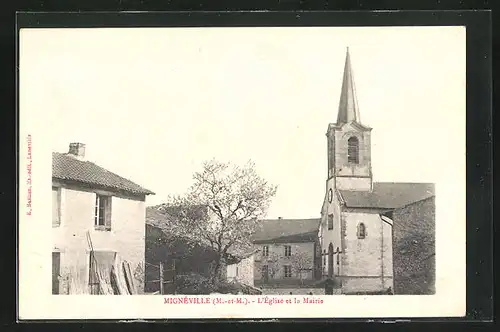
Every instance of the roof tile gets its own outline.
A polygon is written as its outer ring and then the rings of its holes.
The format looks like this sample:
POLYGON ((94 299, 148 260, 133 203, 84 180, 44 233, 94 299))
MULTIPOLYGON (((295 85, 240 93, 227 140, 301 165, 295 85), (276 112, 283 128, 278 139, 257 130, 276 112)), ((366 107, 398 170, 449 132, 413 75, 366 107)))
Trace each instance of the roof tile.
POLYGON ((319 230, 320 218, 312 218, 310 219, 275 219, 263 220, 259 229, 257 230, 252 238, 253 242, 258 242, 273 241, 282 239, 291 242, 297 241, 298 242, 303 242, 307 239, 309 239, 311 234, 317 234, 318 230, 319 230))
POLYGON ((435 195, 434 188, 434 184, 430 183, 403 183, 381 182, 374 182, 372 191, 359 191, 339 190, 342 198, 344 200, 347 207, 360 208, 374 208, 393 209, 402 207, 421 200, 426 199, 435 195))
POLYGON ((99 166, 91 162, 77 159, 77 158, 61 153, 54 152, 52 155, 52 177, 61 180, 74 181, 90 185, 99 186, 116 190, 120 190, 136 194, 154 194, 153 192, 142 187, 125 178, 122 177, 99 166))

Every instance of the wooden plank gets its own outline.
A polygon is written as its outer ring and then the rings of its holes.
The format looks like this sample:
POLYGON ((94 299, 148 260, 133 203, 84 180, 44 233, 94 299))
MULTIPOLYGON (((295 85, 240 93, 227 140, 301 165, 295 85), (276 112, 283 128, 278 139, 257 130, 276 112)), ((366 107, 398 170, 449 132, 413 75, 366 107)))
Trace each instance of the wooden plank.
POLYGON ((164 289, 163 270, 163 262, 160 262, 159 269, 160 288, 160 294, 163 295, 164 293, 164 289))

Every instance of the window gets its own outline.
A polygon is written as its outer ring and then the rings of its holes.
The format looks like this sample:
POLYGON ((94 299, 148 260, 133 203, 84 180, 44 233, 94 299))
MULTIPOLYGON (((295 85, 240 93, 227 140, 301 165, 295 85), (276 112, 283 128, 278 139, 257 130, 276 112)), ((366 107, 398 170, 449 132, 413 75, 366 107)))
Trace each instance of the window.
POLYGON ((235 275, 238 276, 239 275, 239 271, 238 267, 236 267, 236 271, 235 275))
POLYGON ((336 255, 337 253, 336 258, 336 264, 339 265, 340 259, 340 251, 338 246, 336 249, 336 255))
POLYGON ((323 266, 326 267, 326 260, 327 254, 325 248, 323 251, 323 266))
POLYGON ((290 265, 285 265, 284 268, 284 276, 285 278, 289 278, 292 277, 292 269, 290 265))
POLYGON ((348 162, 351 163, 358 164, 359 162, 359 142, 357 138, 358 137, 350 137, 348 140, 348 162))
POLYGON ((111 230, 111 196, 105 196, 96 194, 95 213, 95 228, 99 230, 111 230))
POLYGON ((291 256, 291 246, 289 245, 285 245, 284 248, 285 248, 285 252, 284 253, 285 257, 287 257, 291 256))
POLYGON ((60 269, 60 252, 53 252, 52 255, 52 294, 56 295, 60 293, 59 285, 60 269))
POLYGON ((90 293, 94 295, 103 294, 101 290, 106 289, 112 292, 113 289, 111 285, 111 271, 113 266, 115 262, 116 254, 115 252, 105 251, 94 251, 90 253, 89 276, 89 281, 90 293))
POLYGON ((269 248, 266 244, 266 246, 263 246, 263 248, 262 255, 265 256, 269 256, 269 248))
POLYGON ((52 187, 52 227, 56 227, 60 226, 60 189, 56 187, 52 187))
POLYGON ((366 236, 366 228, 364 224, 362 223, 361 222, 358 226, 358 230, 357 235, 359 239, 364 239, 366 236))
POLYGON ((329 214, 328 217, 328 230, 332 230, 333 228, 333 214, 329 214))

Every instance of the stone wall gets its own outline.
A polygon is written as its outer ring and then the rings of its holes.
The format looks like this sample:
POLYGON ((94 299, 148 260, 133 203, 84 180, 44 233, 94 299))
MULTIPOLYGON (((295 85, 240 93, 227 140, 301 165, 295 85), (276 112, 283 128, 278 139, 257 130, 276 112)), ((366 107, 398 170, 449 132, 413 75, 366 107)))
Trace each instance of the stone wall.
MULTIPOLYGON (((324 288, 261 288, 262 292, 262 295, 290 295, 291 292, 292 294, 293 295, 307 295, 312 292, 313 295, 325 295, 325 291, 324 288)), ((334 293, 336 290, 337 294, 340 294, 340 290, 336 289, 335 288, 334 293)))
POLYGON ((353 190, 370 190, 372 185, 371 178, 371 135, 370 131, 360 131, 352 126, 351 124, 346 124, 340 129, 336 129, 334 133, 335 139, 335 174, 337 178, 337 183, 336 185, 338 189, 353 190), (359 144, 359 164, 350 164, 348 161, 348 139, 353 136, 357 137, 359 144), (343 177, 350 177, 348 178, 341 178, 343 177))
POLYGON ((270 274, 270 279, 274 279, 278 280, 283 279, 297 279, 301 278, 307 280, 312 280, 314 275, 315 243, 313 242, 306 242, 302 243, 284 243, 274 244, 272 243, 255 245, 255 249, 259 249, 261 251, 255 255, 255 261, 254 280, 262 280, 262 265, 268 265, 271 273, 274 272, 274 278, 270 274), (289 278, 285 278, 284 273, 284 265, 288 265, 292 266, 292 276, 289 278), (285 258, 284 251, 285 244, 291 246, 291 256, 285 258), (299 255, 304 259, 303 264, 297 264, 295 258, 299 255), (297 268, 301 265, 309 270, 305 271, 302 271, 300 276, 298 273, 297 268), (263 256, 263 246, 268 246, 269 256, 263 256), (277 259, 275 263, 268 261, 273 259, 277 259), (276 271, 271 271, 272 269, 276 271))
POLYGON ((408 294, 423 295, 435 293, 435 198, 431 197, 394 211, 393 216, 394 223, 393 236, 394 264, 394 290, 395 294, 408 294))
POLYGON ((342 214, 344 222, 343 238, 344 238, 341 275, 342 277, 342 288, 344 293, 356 291, 382 291, 390 287, 393 288, 392 253, 391 242, 392 244, 392 226, 382 220, 379 214, 374 211, 370 213, 366 212, 355 212, 353 211, 347 211, 342 214), (361 222, 365 225, 365 238, 358 238, 358 228, 361 222))
POLYGON ((393 282, 393 277, 384 277, 383 282, 381 277, 354 277, 349 278, 342 279, 342 294, 350 294, 358 292, 382 292, 390 287, 392 290, 393 282))

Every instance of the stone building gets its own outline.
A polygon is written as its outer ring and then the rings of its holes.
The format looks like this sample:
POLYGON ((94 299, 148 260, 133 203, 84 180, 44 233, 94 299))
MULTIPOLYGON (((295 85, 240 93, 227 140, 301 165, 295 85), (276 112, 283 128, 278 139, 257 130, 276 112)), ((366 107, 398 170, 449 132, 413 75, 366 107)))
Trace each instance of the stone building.
POLYGON ((337 123, 329 124, 326 135, 328 151, 327 156, 328 169, 325 195, 321 213, 320 238, 323 276, 340 280, 342 294, 374 294, 390 291, 402 294, 408 294, 416 292, 408 286, 415 273, 426 281, 421 281, 428 289, 424 292, 432 292, 434 280, 432 263, 434 250, 434 185, 425 183, 388 183, 374 182, 371 164, 371 128, 361 123, 360 114, 357 103, 349 53, 347 51, 337 119, 337 123), (412 262, 415 257, 426 260, 427 267, 416 266, 423 263, 412 262), (408 246, 413 241, 420 241, 418 245, 408 246))
POLYGON ((310 219, 283 219, 263 220, 261 226, 253 236, 252 240, 255 248, 260 251, 256 254, 254 275, 255 281, 255 285, 262 288, 291 288, 304 287, 314 285, 317 280, 320 276, 319 271, 320 262, 319 257, 318 226, 319 228, 320 218, 310 219))
POLYGON ((54 294, 98 293, 99 283, 98 272, 105 280, 100 280, 105 283, 111 282, 103 276, 108 274, 118 260, 127 262, 131 273, 127 276, 135 278, 135 290, 140 294, 143 290, 145 247, 145 200, 152 192, 85 159, 85 145, 81 143, 71 143, 68 153, 52 153, 52 225, 53 229, 52 278, 52 289, 54 294))
POLYGON ((396 294, 428 295, 435 294, 435 198, 436 197, 432 196, 393 210, 394 227, 393 228, 393 249, 395 253, 393 260, 394 272, 394 290, 396 294))

